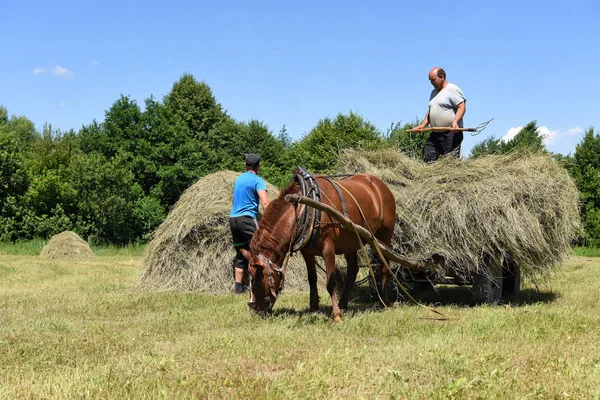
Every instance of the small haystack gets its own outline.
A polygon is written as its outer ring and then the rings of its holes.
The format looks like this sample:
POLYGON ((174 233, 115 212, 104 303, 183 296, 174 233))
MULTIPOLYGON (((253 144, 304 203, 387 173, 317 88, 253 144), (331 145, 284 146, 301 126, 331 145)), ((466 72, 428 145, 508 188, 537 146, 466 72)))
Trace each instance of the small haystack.
POLYGON ((53 236, 52 236, 48 243, 44 246, 39 257, 53 259, 60 258, 84 260, 92 258, 94 254, 88 243, 74 232, 70 231, 66 231, 53 236))
POLYGON ((341 156, 338 173, 369 173, 379 177, 387 183, 396 196, 397 218, 393 246, 395 251, 408 257, 419 257, 435 252, 443 252, 447 258, 446 265, 440 267, 438 274, 467 275, 478 270, 482 255, 486 253, 498 262, 508 254, 516 261, 524 275, 534 276, 546 274, 570 252, 570 243, 580 231, 580 224, 577 188, 565 169, 549 156, 540 154, 489 156, 471 160, 461 160, 448 157, 429 165, 409 158, 396 151, 383 150, 374 152, 345 151, 341 156))
MULTIPOLYGON (((233 184, 240 172, 222 171, 204 177, 185 191, 165 220, 156 230, 145 251, 142 263, 142 272, 136 284, 137 289, 196 291, 208 293, 221 293, 230 291, 233 283, 233 263, 235 252, 232 243, 229 221, 229 214, 231 209, 233 184)), ((291 257, 289 264, 285 287, 298 289, 308 287, 305 266, 302 257, 291 257)), ((271 200, 278 196, 279 190, 267 182, 268 193, 271 200)))

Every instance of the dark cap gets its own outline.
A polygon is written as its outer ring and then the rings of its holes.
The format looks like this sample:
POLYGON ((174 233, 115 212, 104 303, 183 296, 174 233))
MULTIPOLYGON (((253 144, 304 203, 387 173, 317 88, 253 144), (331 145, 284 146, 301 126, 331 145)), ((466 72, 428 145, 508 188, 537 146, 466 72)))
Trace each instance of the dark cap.
POLYGON ((258 166, 260 162, 260 158, 257 154, 251 153, 250 154, 246 154, 245 157, 246 166, 249 167, 256 167, 258 166))

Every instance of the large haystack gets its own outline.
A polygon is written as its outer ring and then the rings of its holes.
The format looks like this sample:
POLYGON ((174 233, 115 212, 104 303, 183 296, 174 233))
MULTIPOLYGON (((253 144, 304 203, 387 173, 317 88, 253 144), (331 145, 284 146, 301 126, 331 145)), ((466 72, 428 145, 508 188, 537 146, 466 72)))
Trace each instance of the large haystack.
MULTIPOLYGON (((229 223, 229 213, 231 209, 233 184, 239 172, 221 171, 204 177, 185 191, 165 220, 156 230, 144 253, 142 272, 135 286, 140 289, 165 290, 198 291, 209 293, 218 293, 230 291, 233 281, 233 261, 235 253, 233 248, 229 223)), ((291 257, 289 264, 285 288, 307 288, 306 268, 301 257, 291 257)), ((279 195, 279 190, 271 184, 267 183, 269 197, 273 200, 279 195)))
POLYGON ((53 236, 40 252, 40 257, 52 259, 60 258, 84 260, 92 258, 94 254, 87 242, 85 241, 74 232, 70 231, 66 231, 53 236))
POLYGON ((569 253, 571 240, 580 232, 580 224, 577 189, 565 169, 548 156, 539 154, 491 156, 470 160, 444 159, 429 165, 411 159, 396 151, 384 150, 375 152, 347 151, 342 154, 338 170, 342 173, 369 173, 379 177, 387 183, 396 196, 397 218, 393 247, 398 253, 416 258, 435 252, 443 252, 448 262, 437 272, 444 274, 451 272, 465 275, 478 270, 482 255, 487 254, 498 261, 508 254, 517 262, 523 274, 532 276, 546 273, 569 253))

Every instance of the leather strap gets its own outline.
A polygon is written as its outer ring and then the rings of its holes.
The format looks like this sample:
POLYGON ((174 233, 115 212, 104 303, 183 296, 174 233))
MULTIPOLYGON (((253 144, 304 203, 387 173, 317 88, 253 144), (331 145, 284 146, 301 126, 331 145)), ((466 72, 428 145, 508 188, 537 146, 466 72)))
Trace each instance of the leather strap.
POLYGON ((320 176, 325 179, 333 186, 337 193, 341 201, 342 205, 342 207, 343 215, 347 218, 349 217, 346 200, 338 184, 334 181, 328 176, 326 175, 320 176))

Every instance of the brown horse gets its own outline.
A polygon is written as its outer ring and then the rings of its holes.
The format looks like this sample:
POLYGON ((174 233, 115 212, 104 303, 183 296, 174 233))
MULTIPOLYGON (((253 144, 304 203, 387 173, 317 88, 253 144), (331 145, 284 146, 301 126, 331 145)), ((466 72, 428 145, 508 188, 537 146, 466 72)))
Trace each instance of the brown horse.
MULTIPOLYGON (((284 199, 286 194, 299 194, 301 189, 298 182, 291 182, 267 208, 250 245, 249 268, 252 278, 250 308, 259 311, 270 311, 282 286, 283 274, 283 263, 295 233, 297 216, 305 206, 299 204, 297 211, 294 205, 284 199)), ((350 293, 358 272, 358 263, 357 252, 361 246, 356 233, 337 224, 324 212, 316 236, 307 243, 300 251, 306 263, 310 290, 310 309, 315 312, 319 307, 315 256, 321 256, 325 260, 327 276, 327 288, 332 300, 332 316, 335 323, 341 321, 341 310, 347 307, 350 293), (335 254, 344 254, 347 264, 347 284, 338 304, 335 274, 335 254)), ((331 180, 319 176, 315 178, 321 192, 321 202, 341 211, 342 205, 341 193, 346 198, 348 218, 354 223, 370 230, 383 244, 390 245, 394 229, 396 210, 394 195, 382 181, 371 175, 362 174, 335 181, 342 189, 337 192, 331 180)), ((387 270, 380 266, 383 290, 382 297, 384 303, 389 304, 387 293, 387 270)))

